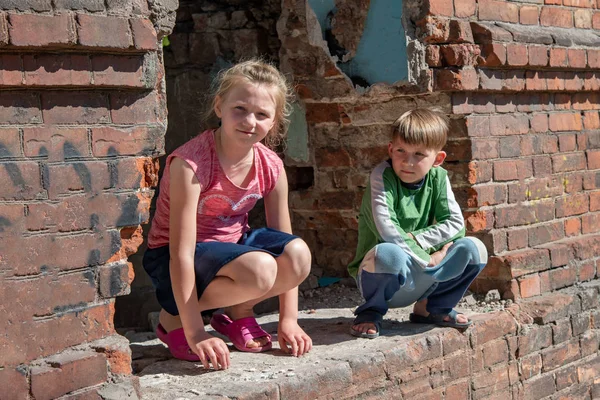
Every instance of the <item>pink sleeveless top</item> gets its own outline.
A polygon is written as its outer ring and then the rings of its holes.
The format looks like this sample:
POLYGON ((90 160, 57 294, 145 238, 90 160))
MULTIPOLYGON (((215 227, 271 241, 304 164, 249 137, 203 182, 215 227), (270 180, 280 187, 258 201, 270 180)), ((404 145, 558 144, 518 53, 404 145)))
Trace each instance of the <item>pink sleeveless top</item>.
POLYGON ((207 130, 178 148, 167 158, 165 170, 160 183, 160 191, 156 205, 156 209, 148 239, 148 248, 155 248, 169 244, 169 212, 170 164, 173 157, 179 157, 188 163, 193 170, 200 184, 201 188, 197 211, 197 233, 196 242, 218 241, 236 243, 248 228, 248 213, 260 198, 264 197, 272 191, 283 169, 283 163, 276 153, 260 143, 254 144, 254 175, 246 188, 242 188, 231 182, 222 169, 217 156, 213 130, 207 130))

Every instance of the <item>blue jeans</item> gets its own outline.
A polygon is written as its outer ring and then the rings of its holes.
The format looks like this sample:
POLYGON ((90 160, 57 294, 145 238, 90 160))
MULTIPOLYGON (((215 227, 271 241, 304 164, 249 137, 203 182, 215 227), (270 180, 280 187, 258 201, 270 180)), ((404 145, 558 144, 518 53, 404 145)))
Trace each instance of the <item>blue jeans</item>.
POLYGON ((481 240, 471 237, 465 237, 455 241, 440 264, 430 268, 423 268, 414 262, 411 257, 397 245, 390 243, 381 243, 368 252, 361 263, 357 275, 357 283, 365 302, 355 310, 355 315, 367 310, 372 310, 384 315, 390 308, 405 307, 419 300, 428 299, 427 311, 433 314, 446 314, 452 310, 460 300, 470 285, 487 263, 487 251, 481 240))

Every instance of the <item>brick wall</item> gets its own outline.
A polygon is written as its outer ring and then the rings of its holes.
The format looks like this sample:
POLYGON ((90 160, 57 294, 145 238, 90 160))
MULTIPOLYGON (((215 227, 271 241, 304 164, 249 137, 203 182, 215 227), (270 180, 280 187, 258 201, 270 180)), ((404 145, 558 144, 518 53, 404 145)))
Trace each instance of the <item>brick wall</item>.
POLYGON ((141 223, 147 222, 153 186, 157 184, 157 164, 153 158, 163 152, 163 138, 166 127, 166 111, 160 38, 168 31, 169 9, 154 4, 149 8, 146 1, 0 0, 0 188, 0 383, 2 399, 52 399, 68 394, 83 397, 124 398, 128 395, 136 396, 135 383, 131 378, 130 353, 127 340, 116 334, 113 323, 115 297, 128 293, 134 272, 127 258, 141 242, 141 223))
POLYGON ((290 194, 295 230, 310 243, 316 263, 330 274, 342 275, 354 252, 360 198, 373 165, 386 157, 385 145, 391 122, 405 110, 418 106, 433 106, 451 116, 451 131, 445 168, 449 169, 457 198, 464 211, 469 233, 485 241, 491 256, 490 263, 473 289, 484 292, 493 288, 500 289, 504 298, 526 298, 596 278, 599 271, 600 221, 599 192, 600 100, 600 13, 595 2, 527 0, 523 2, 459 0, 433 0, 419 4, 406 4, 402 22, 406 32, 409 63, 409 80, 392 86, 376 85, 359 94, 331 57, 326 43, 315 39, 321 32, 302 2, 285 1, 279 25, 282 40, 281 65, 295 77, 299 94, 305 103, 310 136, 311 159, 301 167, 314 173, 314 184, 304 190, 295 190, 290 194))

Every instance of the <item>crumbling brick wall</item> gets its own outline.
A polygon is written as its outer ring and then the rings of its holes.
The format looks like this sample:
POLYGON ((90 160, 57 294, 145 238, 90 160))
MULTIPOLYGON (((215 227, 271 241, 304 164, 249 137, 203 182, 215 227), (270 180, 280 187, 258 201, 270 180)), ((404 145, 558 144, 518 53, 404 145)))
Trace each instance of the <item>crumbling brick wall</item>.
MULTIPOLYGON (((285 1, 279 25, 282 69, 292 72, 305 105, 310 137, 310 161, 304 165, 314 171, 314 185, 290 193, 295 230, 311 244, 317 264, 333 274, 343 274, 356 242, 357 210, 371 167, 386 156, 385 145, 391 122, 404 111, 415 106, 434 106, 450 115, 452 128, 445 167, 450 171, 457 198, 466 216, 468 233, 480 237, 490 250, 491 261, 474 288, 480 291, 499 288, 504 298, 525 298, 596 278, 599 270, 600 224, 599 216, 600 96, 600 15, 593 1, 514 2, 482 0, 433 0, 426 2, 405 2, 402 22, 407 36, 409 80, 392 85, 376 85, 361 94, 339 69, 320 33, 314 16, 304 2, 285 1)), ((351 3, 335 2, 338 7, 351 3)), ((361 7, 369 6, 369 2, 360 2, 361 7)))
POLYGON ((135 382, 131 381, 130 351, 126 340, 114 332, 114 297, 128 293, 133 274, 127 258, 142 241, 140 224, 147 222, 149 206, 157 180, 157 164, 153 158, 163 152, 163 138, 166 127, 166 107, 160 39, 169 31, 176 1, 172 4, 141 1, 0 0, 0 190, 0 383, 2 399, 53 399, 69 393, 89 397, 97 393, 107 398, 124 398, 135 393, 135 382))

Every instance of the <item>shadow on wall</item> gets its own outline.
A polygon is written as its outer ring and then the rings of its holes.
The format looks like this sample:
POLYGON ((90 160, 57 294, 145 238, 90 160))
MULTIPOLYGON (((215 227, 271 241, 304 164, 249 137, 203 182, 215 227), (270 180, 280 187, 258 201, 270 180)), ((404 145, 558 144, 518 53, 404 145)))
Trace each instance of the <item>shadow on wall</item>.
POLYGON ((391 84, 399 81, 408 79, 408 65, 405 30, 402 25, 402 18, 403 2, 395 0, 384 0, 373 1, 365 0, 355 3, 345 2, 338 7, 335 6, 335 0, 308 0, 321 26, 324 39, 327 43, 331 55, 338 58, 337 66, 352 80, 355 86, 366 87, 379 82, 391 84), (352 10, 353 6, 360 9, 352 10))

